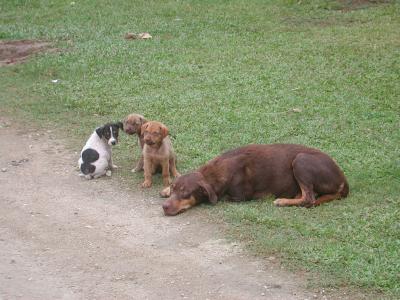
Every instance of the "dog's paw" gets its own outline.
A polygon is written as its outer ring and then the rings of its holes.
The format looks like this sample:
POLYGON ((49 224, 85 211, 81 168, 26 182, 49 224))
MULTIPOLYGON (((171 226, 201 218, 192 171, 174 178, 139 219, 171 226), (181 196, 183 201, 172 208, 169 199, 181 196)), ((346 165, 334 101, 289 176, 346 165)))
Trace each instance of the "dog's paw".
POLYGON ((280 207, 285 206, 285 199, 276 199, 273 203, 275 204, 273 205, 280 207))
POLYGON ((143 171, 143 167, 136 167, 132 169, 131 172, 134 173, 140 172, 143 171))
POLYGON ((105 174, 106 174, 106 176, 110 177, 112 175, 112 171, 111 170, 107 170, 105 174))
POLYGON ((144 181, 142 185, 143 188, 147 188, 151 187, 152 183, 151 181, 144 181))
POLYGON ((174 178, 177 178, 181 176, 182 175, 178 172, 176 172, 176 175, 175 173, 174 178))
POLYGON ((112 170, 118 169, 118 166, 113 164, 111 167, 112 170))
POLYGON ((161 197, 166 198, 170 197, 171 191, 171 189, 169 185, 168 187, 164 188, 160 193, 160 195, 161 197))

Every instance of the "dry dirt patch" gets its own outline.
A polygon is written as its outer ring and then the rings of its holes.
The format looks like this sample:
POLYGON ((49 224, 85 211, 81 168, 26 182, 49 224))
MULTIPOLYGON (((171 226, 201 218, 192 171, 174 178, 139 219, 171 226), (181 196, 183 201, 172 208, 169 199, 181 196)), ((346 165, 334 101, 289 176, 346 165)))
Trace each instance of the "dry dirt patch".
POLYGON ((55 50, 50 43, 45 41, 29 40, 18 40, 14 41, 0 41, 0 66, 11 65, 23 62, 28 59, 32 55, 40 52, 49 51, 53 51, 55 50))

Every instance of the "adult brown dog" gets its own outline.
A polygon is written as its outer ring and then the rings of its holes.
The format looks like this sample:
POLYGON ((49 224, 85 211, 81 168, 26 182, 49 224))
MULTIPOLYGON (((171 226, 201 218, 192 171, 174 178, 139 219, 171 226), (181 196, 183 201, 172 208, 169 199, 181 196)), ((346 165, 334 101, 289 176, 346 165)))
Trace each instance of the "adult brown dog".
POLYGON ((141 147, 140 152, 141 153, 140 158, 134 167, 131 171, 134 172, 138 172, 143 170, 143 157, 142 152, 144 145, 144 139, 142 133, 141 128, 147 121, 142 115, 133 113, 134 114, 129 114, 123 121, 123 128, 124 132, 130 135, 132 135, 136 134, 141 147))
POLYGON ((227 196, 228 200, 239 201, 259 198, 269 195, 279 198, 273 202, 278 206, 299 206, 312 207, 336 199, 346 197, 349 191, 348 183, 343 173, 336 163, 326 154, 316 149, 294 144, 272 144, 270 145, 249 145, 229 151, 213 159, 194 172, 181 176, 169 187, 162 191, 160 195, 169 197, 163 204, 164 214, 169 215, 175 215, 201 202, 208 201, 215 204, 222 196, 227 196))
POLYGON ((143 125, 141 130, 143 134, 144 142, 143 154, 144 162, 144 174, 145 180, 142 185, 145 188, 152 186, 152 176, 160 166, 162 170, 163 184, 165 186, 169 186, 170 182, 170 172, 174 177, 178 177, 180 175, 177 171, 176 166, 176 156, 173 149, 171 141, 168 135, 168 128, 162 123, 154 121, 149 121, 143 125))

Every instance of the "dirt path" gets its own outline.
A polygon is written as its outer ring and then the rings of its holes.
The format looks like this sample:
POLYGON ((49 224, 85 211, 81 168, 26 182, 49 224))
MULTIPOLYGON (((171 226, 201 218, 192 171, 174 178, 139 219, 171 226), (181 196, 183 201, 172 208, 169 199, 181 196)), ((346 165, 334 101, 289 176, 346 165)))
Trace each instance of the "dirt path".
POLYGON ((160 206, 162 199, 148 199, 138 190, 122 188, 116 177, 86 181, 77 176, 76 165, 77 155, 68 151, 48 132, 24 131, 5 125, 8 121, 0 116, 0 206, 0 299, 230 299, 310 299, 315 297, 303 289, 304 283, 293 275, 284 272, 275 264, 246 255, 239 245, 227 243, 216 225, 210 223, 194 209, 176 217, 164 217, 160 206))

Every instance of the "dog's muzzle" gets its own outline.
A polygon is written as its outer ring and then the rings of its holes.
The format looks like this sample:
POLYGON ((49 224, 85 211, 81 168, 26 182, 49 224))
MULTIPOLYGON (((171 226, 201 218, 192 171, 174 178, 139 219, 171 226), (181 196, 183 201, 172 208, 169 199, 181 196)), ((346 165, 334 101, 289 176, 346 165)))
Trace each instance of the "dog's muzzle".
POLYGON ((117 140, 113 138, 111 139, 109 139, 108 144, 111 145, 116 145, 117 144, 117 140))
POLYGON ((150 146, 154 145, 156 143, 150 140, 145 140, 145 143, 150 146))

